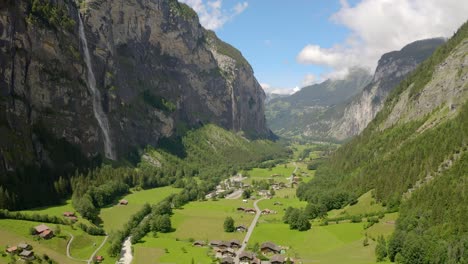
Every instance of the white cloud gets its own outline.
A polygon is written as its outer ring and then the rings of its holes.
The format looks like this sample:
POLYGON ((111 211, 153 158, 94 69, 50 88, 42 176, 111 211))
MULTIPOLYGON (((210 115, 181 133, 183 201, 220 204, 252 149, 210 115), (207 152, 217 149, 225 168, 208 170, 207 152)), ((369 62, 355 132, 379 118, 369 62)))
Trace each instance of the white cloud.
POLYGON ((348 28, 351 32, 345 41, 326 48, 311 44, 304 47, 297 57, 297 62, 305 64, 311 64, 329 67, 333 71, 328 75, 334 78, 342 76, 353 66, 362 66, 373 69, 381 55, 392 50, 399 50, 405 45, 417 40, 435 37, 449 37, 468 19, 468 1, 452 0, 363 0, 354 6, 350 6, 346 0, 340 0, 341 9, 331 17, 331 20, 348 28))
POLYGON ((312 74, 307 74, 304 78, 302 82, 302 85, 303 87, 312 85, 313 84, 318 82, 319 81, 316 75, 312 74))
POLYGON ((269 88, 265 88, 263 85, 265 84, 261 84, 266 94, 277 94, 286 95, 290 95, 300 90, 301 88, 297 86, 292 88, 290 87, 274 87, 274 88, 268 85, 266 86, 269 88))
POLYGON ((266 91, 271 89, 271 85, 270 85, 266 83, 260 83, 260 85, 263 89, 264 90, 266 91))
POLYGON ((240 2, 235 5, 231 10, 227 10, 223 9, 223 5, 222 0, 180 0, 180 2, 187 4, 195 10, 199 16, 200 22, 204 27, 208 29, 215 30, 220 29, 226 23, 231 20, 236 16, 240 14, 245 11, 248 6, 248 2, 240 2))

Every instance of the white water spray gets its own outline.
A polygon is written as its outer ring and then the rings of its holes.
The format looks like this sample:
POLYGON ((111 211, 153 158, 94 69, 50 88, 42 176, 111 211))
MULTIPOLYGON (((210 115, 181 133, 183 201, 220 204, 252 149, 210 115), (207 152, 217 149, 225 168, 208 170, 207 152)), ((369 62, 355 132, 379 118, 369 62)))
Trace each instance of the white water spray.
POLYGON ((116 156, 112 142, 110 136, 109 122, 107 117, 103 110, 101 103, 101 96, 99 91, 96 87, 96 81, 92 67, 91 59, 86 36, 85 34, 84 25, 79 11, 78 9, 79 25, 79 33, 80 37, 83 47, 85 60, 87 68, 87 83, 93 97, 93 109, 94 115, 102 131, 104 138, 104 145, 105 155, 108 159, 115 160, 116 156))

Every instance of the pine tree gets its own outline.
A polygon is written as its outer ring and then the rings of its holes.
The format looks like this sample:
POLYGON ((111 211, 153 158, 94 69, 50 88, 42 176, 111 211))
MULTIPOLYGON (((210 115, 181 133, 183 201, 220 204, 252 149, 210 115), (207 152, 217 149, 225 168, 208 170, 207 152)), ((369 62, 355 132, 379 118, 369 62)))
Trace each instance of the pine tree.
POLYGON ((377 259, 378 262, 383 261, 387 256, 387 248, 385 239, 382 235, 380 236, 379 236, 375 250, 375 252, 377 259))

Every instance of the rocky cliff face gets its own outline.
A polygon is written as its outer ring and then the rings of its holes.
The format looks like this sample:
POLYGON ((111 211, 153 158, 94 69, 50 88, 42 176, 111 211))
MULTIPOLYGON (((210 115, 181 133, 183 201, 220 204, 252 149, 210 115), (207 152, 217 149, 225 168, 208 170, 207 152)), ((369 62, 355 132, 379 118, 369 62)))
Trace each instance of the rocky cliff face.
POLYGON ((378 63, 372 82, 357 96, 347 105, 341 118, 332 122, 329 134, 331 137, 342 140, 358 134, 364 129, 382 108, 386 98, 392 89, 396 86, 425 59, 430 56, 437 47, 445 42, 443 39, 429 39, 414 42, 406 46, 401 50, 388 53, 382 56, 378 63))
POLYGON ((366 69, 354 68, 344 79, 338 80, 327 80, 324 82, 305 87, 296 93, 292 95, 273 99, 267 103, 267 107, 266 114, 269 125, 275 133, 282 136, 289 137, 305 136, 312 139, 322 139, 326 137, 329 127, 327 119, 331 118, 328 114, 330 109, 336 109, 336 106, 342 104, 360 92, 371 81, 372 77, 366 69))
POLYGON ((0 87, 1 171, 12 171, 21 164, 48 164, 52 166, 60 159, 72 166, 84 160, 104 153, 104 139, 102 126, 96 117, 93 92, 90 88, 89 73, 92 68, 100 98, 97 102, 108 120, 110 142, 116 157, 122 157, 140 147, 157 144, 160 139, 184 133, 187 129, 209 123, 214 123, 228 129, 244 132, 247 136, 258 137, 268 136, 270 132, 265 123, 263 104, 265 96, 254 76, 251 67, 237 50, 218 39, 214 33, 205 30, 199 23, 196 13, 187 6, 172 0, 92 0, 83 2, 80 9, 70 0, 23 0, 19 1, 1 1, 0 9, 0 87), (84 32, 89 49, 91 68, 86 64, 84 43, 79 34, 80 14, 82 18, 84 32), (71 155, 70 159, 60 158, 60 152, 71 155))

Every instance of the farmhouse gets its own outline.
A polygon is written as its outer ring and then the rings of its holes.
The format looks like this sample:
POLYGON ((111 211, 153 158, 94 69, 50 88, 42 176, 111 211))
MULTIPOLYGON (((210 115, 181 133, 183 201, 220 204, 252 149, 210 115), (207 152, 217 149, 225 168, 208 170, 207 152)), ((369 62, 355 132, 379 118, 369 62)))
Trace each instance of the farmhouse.
POLYGON ((266 242, 262 244, 260 248, 262 253, 264 254, 271 253, 277 254, 281 252, 281 248, 275 244, 271 242, 266 242))
POLYGON ((97 256, 96 257, 96 262, 101 263, 104 259, 104 257, 99 255, 97 256))
POLYGON ((230 247, 230 243, 225 241, 221 241, 218 245, 219 248, 222 249, 226 249, 230 247))
POLYGON ((40 234, 45 231, 48 230, 50 230, 50 228, 44 224, 42 224, 35 227, 36 234, 40 234))
POLYGON ((17 252, 18 248, 15 246, 14 246, 7 248, 6 251, 8 254, 13 254, 17 252))
POLYGON ((251 208, 247 208, 243 211, 246 213, 255 214, 256 212, 256 210, 251 208))
POLYGON ((255 254, 252 252, 245 251, 243 252, 239 255, 239 259, 241 263, 250 263, 255 260, 255 254))
POLYGON ((119 203, 121 205, 128 205, 128 201, 124 199, 122 200, 120 200, 119 203))
POLYGON ((230 241, 230 247, 233 249, 237 249, 241 247, 241 244, 239 240, 234 239, 230 241))
POLYGON ((214 240, 212 241, 210 241, 210 246, 215 247, 219 246, 219 245, 221 242, 222 241, 214 240))
POLYGON ((238 207, 237 210, 238 211, 244 212, 246 208, 242 207, 238 207))
POLYGON ((193 244, 193 246, 203 247, 207 244, 203 241, 195 241, 193 244))
POLYGON ((28 244, 24 243, 19 243, 17 247, 19 248, 17 249, 24 250, 28 250, 32 249, 32 246, 28 244))
POLYGON ((50 239, 54 235, 52 230, 48 229, 39 234, 40 237, 44 239, 50 239))
POLYGON ((236 231, 241 232, 246 232, 247 231, 247 227, 243 225, 240 225, 236 227, 236 231))
POLYGON ((74 217, 75 215, 75 213, 71 212, 65 212, 64 211, 63 216, 68 217, 74 217))
POLYGON ((263 210, 262 210, 261 214, 263 215, 274 214, 277 212, 269 209, 265 209, 263 210))
POLYGON ((233 258, 231 257, 225 257, 221 260, 220 264, 233 264, 235 263, 233 258))
POLYGON ((32 251, 24 250, 18 255, 23 259, 26 260, 33 260, 34 258, 34 253, 32 251))
POLYGON ((273 264, 284 264, 285 262, 285 257, 280 255, 275 255, 270 259, 270 263, 273 264))

